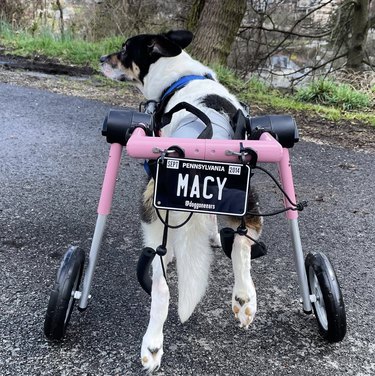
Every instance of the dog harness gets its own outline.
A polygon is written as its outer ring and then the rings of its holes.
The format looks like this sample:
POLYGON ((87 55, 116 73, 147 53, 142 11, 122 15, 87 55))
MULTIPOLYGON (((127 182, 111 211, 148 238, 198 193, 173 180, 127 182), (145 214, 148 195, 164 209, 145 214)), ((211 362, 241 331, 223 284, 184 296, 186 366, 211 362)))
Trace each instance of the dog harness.
POLYGON ((168 113, 165 113, 165 109, 171 98, 176 92, 184 87, 193 80, 203 80, 208 79, 213 80, 212 74, 207 74, 205 75, 190 75, 184 76, 177 80, 162 93, 160 101, 157 105, 154 116, 155 126, 154 130, 157 137, 159 134, 160 130, 170 122, 173 114, 183 109, 195 115, 197 119, 202 120, 201 127, 205 124, 207 128, 204 128, 197 138, 212 138, 212 127, 211 120, 199 109, 185 102, 180 103, 169 111, 168 113))
MULTIPOLYGON (((220 139, 244 139, 249 126, 248 114, 246 114, 239 108, 236 113, 229 118, 213 107, 207 106, 204 112, 187 102, 180 102, 165 114, 165 109, 170 99, 176 92, 184 87, 193 80, 203 80, 208 79, 213 80, 212 75, 208 74, 203 76, 197 75, 190 75, 184 76, 165 89, 161 96, 160 102, 150 101, 143 103, 146 112, 153 114, 153 132, 155 136, 160 136, 160 130, 171 122, 173 114, 185 109, 187 112, 179 121, 178 125, 174 131, 170 136, 175 138, 220 139)), ((156 172, 154 160, 144 162, 144 167, 149 177, 154 177, 156 172)))
POLYGON ((211 79, 212 81, 213 77, 210 75, 212 74, 208 74, 203 76, 197 75, 189 75, 181 77, 180 79, 173 83, 170 87, 165 90, 164 91, 161 97, 161 102, 172 95, 178 90, 182 88, 188 84, 190 82, 194 80, 198 80, 211 79))

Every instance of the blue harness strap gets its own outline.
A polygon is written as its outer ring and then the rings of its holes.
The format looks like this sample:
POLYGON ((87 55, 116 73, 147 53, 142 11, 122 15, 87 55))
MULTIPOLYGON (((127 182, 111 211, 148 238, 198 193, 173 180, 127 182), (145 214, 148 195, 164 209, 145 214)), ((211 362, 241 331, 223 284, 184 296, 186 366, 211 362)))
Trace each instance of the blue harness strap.
POLYGON ((162 94, 161 101, 167 97, 167 96, 175 91, 180 89, 185 86, 191 81, 196 80, 213 79, 211 75, 209 74, 208 74, 204 76, 196 75, 189 75, 181 77, 180 79, 175 82, 162 94))

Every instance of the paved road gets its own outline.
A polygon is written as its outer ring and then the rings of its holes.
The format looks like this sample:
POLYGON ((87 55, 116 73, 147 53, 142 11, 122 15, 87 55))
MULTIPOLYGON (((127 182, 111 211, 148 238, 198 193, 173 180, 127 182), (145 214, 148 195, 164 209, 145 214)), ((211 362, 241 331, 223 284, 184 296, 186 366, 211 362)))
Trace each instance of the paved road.
MULTIPOLYGON (((100 134, 101 123, 108 110, 108 106, 98 102, 63 96, 42 91, 0 84, 0 375, 142 375, 139 359, 140 342, 146 327, 150 300, 135 281, 135 267, 140 248, 138 203, 144 174, 139 163, 124 157, 122 170, 118 180, 114 206, 105 237, 92 291, 93 299, 89 308, 84 314, 74 311, 68 333, 62 344, 50 344, 44 337, 42 328, 49 294, 60 259, 69 244, 76 244, 88 251, 96 217, 95 212, 108 150, 108 146, 100 134)), ((259 310, 255 323, 248 331, 239 330, 233 319, 230 307, 232 276, 229 260, 217 250, 209 290, 203 302, 188 322, 183 325, 178 322, 176 306, 176 289, 172 286, 172 302, 165 330, 165 357, 159 375, 351 375, 362 376, 375 374, 374 266, 375 262, 374 201, 374 155, 300 141, 293 150, 293 165, 297 191, 301 199, 307 199, 311 205, 301 214, 300 227, 305 252, 323 249, 333 262, 343 290, 348 315, 348 334, 342 343, 329 345, 319 337, 314 317, 302 314, 298 303, 296 277, 286 222, 282 216, 267 219, 263 239, 269 245, 269 255, 253 262, 253 273, 258 292, 259 310)), ((274 186, 261 176, 258 181, 263 204, 279 205, 280 201, 274 193, 274 186)))

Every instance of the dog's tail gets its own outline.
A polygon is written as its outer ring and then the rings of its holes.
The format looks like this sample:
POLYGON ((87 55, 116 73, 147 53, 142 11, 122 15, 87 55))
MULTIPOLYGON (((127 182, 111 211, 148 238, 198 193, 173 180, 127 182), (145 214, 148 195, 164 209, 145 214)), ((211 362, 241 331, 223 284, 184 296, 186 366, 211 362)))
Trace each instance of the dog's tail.
POLYGON ((179 295, 178 302, 178 312, 182 323, 188 320, 197 305, 204 295, 208 284, 209 272, 212 256, 209 237, 218 231, 214 216, 194 214, 192 218, 188 223, 175 233, 174 246, 177 266, 178 278, 178 291, 179 295))

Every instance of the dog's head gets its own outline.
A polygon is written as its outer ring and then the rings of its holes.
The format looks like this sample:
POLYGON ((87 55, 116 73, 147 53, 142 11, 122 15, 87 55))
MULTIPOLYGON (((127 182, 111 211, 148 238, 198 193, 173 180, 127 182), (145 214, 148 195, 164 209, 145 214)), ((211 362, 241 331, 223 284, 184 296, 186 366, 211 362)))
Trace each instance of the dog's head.
POLYGON ((171 31, 164 34, 155 34, 157 35, 147 34, 139 35, 128 39, 122 46, 120 51, 104 56, 100 57, 101 69, 104 75, 108 77, 116 80, 133 82, 142 89, 145 77, 149 71, 150 65, 156 62, 163 57, 173 57, 179 55, 191 42, 194 36, 191 32, 183 30, 171 31))

